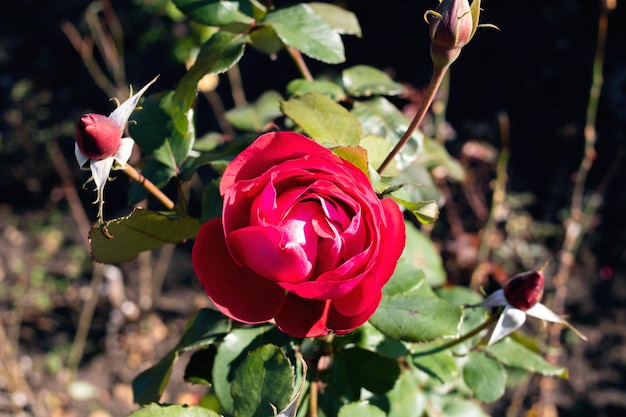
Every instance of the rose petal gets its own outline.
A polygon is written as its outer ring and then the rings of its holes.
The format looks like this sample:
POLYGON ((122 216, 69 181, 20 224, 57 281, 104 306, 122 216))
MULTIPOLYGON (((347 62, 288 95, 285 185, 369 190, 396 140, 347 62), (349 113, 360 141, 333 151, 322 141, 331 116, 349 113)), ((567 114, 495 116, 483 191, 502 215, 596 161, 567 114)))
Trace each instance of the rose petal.
POLYGON ((86 170, 90 170, 89 166, 86 166, 87 162, 89 161, 89 157, 84 154, 80 149, 77 143, 75 143, 75 156, 79 165, 81 169, 86 170))
POLYGON ((337 310, 335 303, 332 303, 329 311, 327 325, 331 329, 337 334, 341 335, 350 332, 363 324, 374 314, 379 305, 382 298, 382 291, 379 291, 369 295, 370 304, 358 314, 350 316, 344 315, 337 310))
POLYGON ((115 158, 111 157, 100 160, 90 160, 90 168, 94 182, 96 186, 97 194, 97 198, 96 202, 102 203, 104 201, 103 198, 104 188, 108 179, 112 166, 115 158))
POLYGON ((505 306, 508 304, 503 289, 499 289, 490 295, 480 303, 475 305, 477 307, 488 307, 505 306))
POLYGON ((254 226, 233 231, 228 234, 228 245, 234 257, 240 262, 264 278, 279 282, 300 282, 307 279, 312 271, 313 267, 302 246, 285 241, 284 233, 274 226, 254 226))
POLYGON ((325 336, 331 331, 326 324, 330 301, 325 301, 309 300, 301 298, 293 294, 288 294, 280 312, 275 318, 276 324, 280 330, 289 335, 300 338, 325 336))
POLYGON ((272 282, 261 277, 249 269, 237 265, 233 260, 227 248, 222 227, 221 219, 213 219, 203 224, 198 233, 192 251, 192 260, 195 272, 209 297, 217 307, 226 315, 236 320, 246 323, 260 323, 272 319, 281 309, 285 296, 285 291, 272 282))
POLYGON ((129 118, 131 114, 135 109, 141 97, 150 86, 157 80, 158 76, 157 76, 143 87, 142 89, 125 101, 112 112, 108 117, 115 122, 119 126, 120 130, 120 134, 125 128, 129 118))
POLYGON ((530 309, 526 310, 526 314, 533 317, 546 321, 557 323, 562 323, 566 322, 555 313, 544 305, 539 302, 532 307, 530 309))
POLYGON ((351 258, 338 267, 320 275, 313 281, 306 281, 297 283, 285 282, 279 283, 284 289, 307 299, 333 299, 343 296, 358 286, 365 275, 362 271, 364 259, 368 258, 366 252, 359 256, 351 258))
POLYGON ((406 231, 402 213, 397 204, 392 199, 386 198, 381 201, 385 212, 386 224, 380 228, 380 247, 369 270, 364 275, 359 286, 345 295, 334 300, 333 305, 340 314, 347 316, 353 316, 361 313, 370 307, 372 300, 372 294, 377 294, 384 285, 392 276, 405 245, 406 231))
POLYGON ((526 313, 523 311, 507 305, 503 311, 495 327, 487 345, 491 345, 502 339, 522 326, 526 319, 526 313))
POLYGON ((307 155, 318 154, 329 155, 328 150, 307 137, 294 132, 270 132, 260 136, 247 148, 236 157, 227 167, 220 183, 220 190, 222 194, 237 181, 252 179, 260 175, 271 168, 287 160, 300 158, 307 155))
POLYGON ((386 283, 391 277, 396 268, 398 259, 399 259, 406 245, 406 227, 404 223, 403 213, 396 202, 390 198, 383 198, 381 202, 384 212, 384 217, 385 225, 380 227, 380 242, 379 251, 377 255, 381 260, 374 264, 377 268, 378 277, 384 281, 380 284, 386 283))
POLYGON ((120 145, 117 151, 114 156, 114 158, 119 164, 119 169, 123 169, 130 158, 134 145, 134 140, 131 138, 122 138, 120 145))

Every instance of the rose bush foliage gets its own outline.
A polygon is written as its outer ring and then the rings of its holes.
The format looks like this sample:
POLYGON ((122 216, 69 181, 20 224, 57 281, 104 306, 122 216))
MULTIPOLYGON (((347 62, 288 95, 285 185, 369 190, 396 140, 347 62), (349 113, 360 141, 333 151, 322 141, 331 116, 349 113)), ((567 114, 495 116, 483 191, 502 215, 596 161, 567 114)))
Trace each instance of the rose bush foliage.
POLYGON ((228 165, 220 184, 220 192, 224 199, 222 218, 207 221, 199 231, 192 253, 194 268, 206 292, 216 306, 227 316, 244 323, 259 323, 273 320, 283 332, 296 337, 318 337, 332 332, 342 334, 357 328, 371 317, 380 303, 382 286, 390 279, 405 245, 405 229, 401 211, 391 198, 378 199, 367 175, 329 150, 306 137, 294 132, 274 132, 262 135, 228 165))
MULTIPOLYGON (((445 202, 433 172, 448 172, 450 180, 463 181, 463 168, 436 140, 414 131, 424 114, 411 121, 386 97, 400 94, 404 90, 384 72, 358 64, 332 77, 314 79, 301 55, 333 64, 345 60, 340 35, 362 33, 355 15, 328 2, 266 7, 266 2, 243 2, 174 0, 179 11, 212 34, 198 49, 190 52, 196 60, 173 90, 148 96, 128 127, 133 139, 123 137, 129 117, 152 81, 108 115, 84 114, 77 127, 76 156, 81 169, 90 169, 98 191, 98 222, 89 233, 94 260, 117 264, 167 242, 183 242, 195 238, 192 254, 194 270, 214 306, 200 310, 188 321, 175 348, 133 380, 134 401, 140 404, 160 403, 175 362, 182 352, 193 351, 183 379, 210 386, 202 403, 216 412, 194 407, 204 415, 246 416, 347 415, 366 408, 369 415, 411 416, 427 414, 484 416, 475 401, 491 402, 503 395, 508 370, 564 376, 566 370, 549 364, 521 338, 505 338, 524 324, 527 315, 574 328, 541 303, 544 280, 542 270, 517 275, 486 299, 470 290, 448 283, 438 248, 415 224, 430 224, 439 216, 438 204, 445 202), (205 116, 196 105, 198 92, 215 93, 202 87, 202 78, 227 71, 243 58, 247 44, 273 57, 282 48, 291 54, 303 77, 286 85, 287 100, 281 92, 267 91, 255 102, 227 110, 221 131, 197 138, 194 119, 205 116), (130 215, 105 222, 102 209, 104 187, 112 169, 121 169, 145 188, 146 193, 129 192, 130 202, 142 201, 150 191, 169 211, 134 210, 130 215), (186 186, 200 168, 208 167, 199 218, 192 217, 188 210, 195 188, 186 186), (127 162, 135 140, 142 152, 141 177, 127 162), (178 197, 174 203, 160 189, 176 184, 178 197), (485 322, 484 313, 468 307, 492 308, 485 322), (280 129, 305 131, 312 139, 280 129), (221 207, 221 218, 215 218, 215 207, 221 207), (386 162, 402 162, 386 170, 386 162), (299 403, 308 410, 296 412, 299 403), (406 209, 406 220, 397 204, 406 209)), ((446 0, 426 13, 432 40, 433 94, 446 70, 478 28, 480 0, 446 0)), ((179 415, 180 409, 158 406, 163 415, 179 415)), ((155 408, 149 405, 135 415, 153 414, 155 408)), ((425 111, 434 96, 423 95, 425 111)))

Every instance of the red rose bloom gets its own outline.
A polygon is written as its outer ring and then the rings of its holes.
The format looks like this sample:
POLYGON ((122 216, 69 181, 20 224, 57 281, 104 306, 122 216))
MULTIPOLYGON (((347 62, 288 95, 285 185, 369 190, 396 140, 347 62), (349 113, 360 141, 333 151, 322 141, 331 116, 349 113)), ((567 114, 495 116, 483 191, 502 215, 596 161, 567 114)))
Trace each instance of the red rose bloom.
POLYGON ((396 203, 388 198, 379 200, 365 174, 354 165, 333 154, 330 150, 299 134, 291 132, 277 132, 263 135, 229 164, 220 183, 220 191, 224 199, 223 218, 211 220, 202 225, 193 247, 192 258, 195 271, 208 296, 223 313, 236 320, 247 323, 261 323, 273 319, 283 332, 296 337, 318 337, 332 332, 343 334, 355 329, 371 317, 380 303, 382 286, 390 279, 405 245, 405 230, 402 215, 396 203))

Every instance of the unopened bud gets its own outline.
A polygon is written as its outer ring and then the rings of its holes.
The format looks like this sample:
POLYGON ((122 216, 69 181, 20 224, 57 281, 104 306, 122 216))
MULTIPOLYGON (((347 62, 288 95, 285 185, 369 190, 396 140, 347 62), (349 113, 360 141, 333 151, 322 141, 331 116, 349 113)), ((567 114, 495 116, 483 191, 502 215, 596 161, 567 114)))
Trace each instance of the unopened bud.
POLYGON ((430 26, 431 47, 430 50, 432 59, 435 66, 441 68, 451 64, 459 55, 462 47, 468 43, 474 34, 475 26, 473 18, 468 0, 443 0, 434 11, 427 12, 425 16, 430 26))
POLYGON ((76 142, 81 152, 90 159, 97 160, 101 160, 113 156, 117 151, 121 143, 121 137, 122 131, 119 125, 106 116, 92 113, 83 115, 77 125, 76 132, 76 142))
POLYGON ((544 289, 544 276, 541 270, 539 271, 525 272, 512 277, 505 283, 504 290, 505 298, 510 305, 520 310, 525 311, 531 308, 541 300, 544 289))

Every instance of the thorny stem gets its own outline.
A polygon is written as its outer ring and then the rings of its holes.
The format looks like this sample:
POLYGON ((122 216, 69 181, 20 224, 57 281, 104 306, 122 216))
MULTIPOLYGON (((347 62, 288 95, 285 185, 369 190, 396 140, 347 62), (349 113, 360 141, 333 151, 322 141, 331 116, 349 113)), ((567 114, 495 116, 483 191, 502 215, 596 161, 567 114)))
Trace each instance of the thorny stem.
POLYGON ((295 63, 302 76, 308 81, 313 81, 313 77, 310 72, 303 58, 301 52, 296 49, 292 47, 287 47, 286 49, 295 63))
POLYGON ((416 129, 422 121, 432 102, 444 78, 448 68, 448 66, 440 68, 435 67, 427 89, 423 97, 417 112, 408 128, 401 138, 377 170, 380 175, 398 153, 402 147, 406 144, 416 129))
POLYGON ((169 210, 175 210, 175 203, 170 199, 158 188, 149 180, 140 173, 133 167, 129 164, 128 162, 122 170, 131 178, 136 181, 141 185, 149 192, 153 195, 169 210))
MULTIPOLYGON (((323 360, 324 358, 329 359, 329 353, 326 348, 322 348, 321 352, 313 359, 311 366, 312 372, 313 372, 309 388, 309 401, 307 413, 307 417, 318 417, 318 413, 319 401, 318 403, 319 385, 321 382, 321 374, 327 367, 329 362, 323 360)), ((334 338, 334 334, 329 334, 322 339, 322 346, 331 346, 334 338)))
POLYGON ((236 63, 228 70, 227 75, 231 88, 231 93, 236 107, 241 107, 247 105, 247 101, 240 72, 239 67, 236 63))
MULTIPOLYGON (((555 293, 553 301, 553 310, 558 314, 562 311, 567 293, 566 284, 578 250, 583 237, 591 226, 591 218, 601 203, 602 199, 599 193, 594 193, 585 201, 584 195, 587 176, 595 159, 596 153, 596 122, 600 95, 603 83, 603 71, 609 12, 615 8, 615 2, 611 0, 602 0, 598 24, 598 31, 595 55, 592 72, 592 84, 590 90, 584 132, 585 141, 583 157, 575 178, 569 217, 565 222, 566 232, 559 260, 559 268, 554 278, 555 293)), ((553 399, 554 381, 549 378, 541 378, 541 396, 538 409, 538 416, 551 415, 554 410, 553 399)), ((561 327, 552 325, 549 329, 549 346, 557 344, 560 337, 561 327)), ((548 362, 557 363, 559 352, 555 351, 548 355, 548 362)))
POLYGON ((437 99, 433 101, 432 106, 434 135, 435 141, 441 144, 445 143, 446 137, 443 127, 446 120, 446 113, 449 96, 450 74, 451 73, 447 72, 446 73, 439 88, 439 95, 437 99))
POLYGON ((425 351, 415 353, 413 356, 423 356, 437 353, 451 348, 458 345, 471 338, 475 336, 496 322, 500 316, 500 314, 493 314, 488 317, 484 322, 475 328, 464 335, 456 339, 454 339, 442 345, 432 349, 425 351))
MULTIPOLYGON (((484 228, 483 235, 477 255, 478 264, 482 265, 488 262, 492 247, 492 237, 496 231, 498 219, 498 214, 502 209, 506 197, 508 178, 507 169, 510 156, 509 141, 509 121, 508 116, 502 112, 499 116, 501 146, 501 150, 496 163, 496 176, 493 190, 491 208, 488 219, 484 228)), ((481 285, 482 275, 476 273, 472 275, 471 284, 471 288, 477 288, 481 285)))

